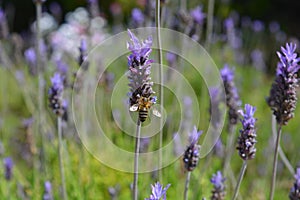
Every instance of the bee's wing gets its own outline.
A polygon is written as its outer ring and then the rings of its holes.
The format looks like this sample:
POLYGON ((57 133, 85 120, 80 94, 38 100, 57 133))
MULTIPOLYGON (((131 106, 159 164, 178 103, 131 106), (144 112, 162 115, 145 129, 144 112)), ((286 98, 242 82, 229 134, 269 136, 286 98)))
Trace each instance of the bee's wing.
POLYGON ((137 111, 139 106, 137 105, 139 104, 135 104, 133 105, 128 109, 131 111, 137 111))
POLYGON ((152 111, 155 116, 160 117, 161 117, 161 113, 156 109, 154 107, 153 111, 152 111))

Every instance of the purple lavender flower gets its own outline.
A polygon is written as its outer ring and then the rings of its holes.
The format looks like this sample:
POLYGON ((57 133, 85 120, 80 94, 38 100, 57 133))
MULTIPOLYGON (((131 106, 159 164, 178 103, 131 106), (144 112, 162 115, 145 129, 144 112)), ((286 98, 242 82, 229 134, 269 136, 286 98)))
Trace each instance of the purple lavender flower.
POLYGON ((241 121, 243 128, 244 129, 240 130, 240 135, 238 139, 238 144, 237 149, 239 152, 240 157, 244 160, 254 159, 256 151, 255 145, 257 141, 256 140, 256 135, 255 124, 256 120, 253 116, 256 110, 257 109, 249 104, 245 104, 245 112, 241 111, 239 112, 242 114, 243 118, 241 121))
POLYGON ((201 24, 199 25, 203 24, 205 17, 206 19, 206 15, 207 14, 203 13, 202 8, 202 6, 197 6, 195 9, 191 10, 190 14, 194 21, 195 22, 198 24, 201 24))
POLYGON ((300 168, 297 168, 297 171, 295 175, 294 174, 295 181, 293 186, 290 191, 289 195, 289 199, 292 200, 299 200, 300 198, 300 168))
POLYGON ((219 106, 220 104, 220 92, 218 88, 219 87, 211 87, 210 89, 209 87, 210 99, 210 110, 209 110, 211 115, 212 125, 216 128, 218 127, 221 119, 220 117, 221 117, 219 106), (211 108, 215 108, 215 112, 213 114, 212 111, 213 109, 211 108))
POLYGON ((82 39, 80 43, 79 51, 80 53, 79 57, 78 62, 80 66, 84 63, 83 68, 85 70, 89 69, 88 68, 88 62, 86 60, 87 56, 87 52, 88 46, 87 48, 87 43, 86 39, 82 39), (84 62, 85 61, 87 62, 84 62))
POLYGON ((295 44, 289 43, 291 44, 286 44, 286 48, 281 47, 281 52, 276 52, 280 60, 277 65, 276 77, 274 82, 270 91, 270 95, 267 99, 267 102, 276 117, 277 123, 281 125, 287 125, 288 121, 294 117, 294 112, 296 107, 297 97, 296 90, 298 86, 297 72, 298 72, 300 67, 299 63, 300 59, 295 52, 296 48, 295 44))
POLYGON ((2 21, 5 20, 5 14, 2 8, 0 8, 0 23, 4 22, 2 21))
POLYGON ((63 80, 62 76, 58 73, 55 73, 53 77, 51 79, 52 86, 50 88, 48 92, 48 97, 50 104, 49 106, 51 107, 53 111, 57 116, 61 116, 64 114, 63 101, 63 92, 64 88, 63 84, 63 80))
POLYGON ((130 82, 129 85, 131 94, 130 101, 130 106, 137 104, 140 97, 144 97, 149 98, 154 92, 152 89, 153 82, 150 82, 151 78, 149 76, 151 72, 151 63, 154 62, 148 58, 152 50, 151 47, 152 43, 152 39, 153 38, 149 37, 145 40, 140 42, 136 36, 128 29, 129 36, 132 41, 127 43, 127 48, 132 52, 128 57, 128 63, 130 74, 129 72, 128 78, 130 82))
POLYGON ((280 24, 278 22, 274 21, 272 21, 269 25, 269 29, 271 33, 275 33, 279 31, 280 29, 280 24))
POLYGON ((143 23, 145 19, 144 15, 140 9, 138 8, 134 8, 131 13, 131 15, 133 22, 137 24, 138 25, 142 24, 143 23))
POLYGON ((52 190, 52 186, 50 181, 46 181, 44 184, 44 189, 43 200, 53 200, 52 190))
POLYGON ((30 74, 35 75, 37 74, 37 61, 35 49, 32 47, 25 50, 24 54, 26 62, 28 63, 29 67, 30 74))
POLYGON ((255 20, 252 25, 252 27, 255 32, 259 32, 263 31, 265 27, 262 21, 258 20, 255 20))
POLYGON ((176 62, 177 58, 176 54, 169 52, 166 54, 166 59, 168 63, 168 64, 170 67, 174 67, 174 66, 176 62))
POLYGON ((224 200, 225 198, 226 193, 225 188, 224 181, 225 183, 226 177, 225 179, 220 171, 216 171, 218 172, 212 176, 211 180, 210 180, 214 187, 214 190, 213 188, 212 193, 211 200, 224 200))
POLYGON ((230 17, 226 19, 225 18, 224 25, 226 29, 233 29, 234 27, 234 22, 232 18, 230 17))
POLYGON ((197 131, 197 129, 195 125, 190 135, 189 140, 189 144, 186 150, 185 151, 183 158, 183 161, 185 165, 185 169, 188 171, 193 171, 196 167, 198 164, 200 153, 200 145, 197 144, 200 136, 202 133, 202 131, 197 131))
POLYGON ((8 181, 10 181, 12 177, 12 172, 14 163, 13 162, 13 161, 11 157, 7 157, 3 159, 5 174, 5 179, 8 181))
POLYGON ((55 62, 57 69, 57 70, 61 75, 65 76, 67 74, 69 67, 62 59, 57 59, 55 62))
POLYGON ((233 81, 234 77, 234 74, 227 64, 225 64, 223 68, 222 70, 221 68, 221 76, 224 84, 226 97, 226 102, 227 106, 229 109, 229 120, 230 124, 236 124, 238 120, 238 110, 240 106, 241 102, 239 98, 239 96, 237 90, 233 81))
POLYGON ((162 185, 158 182, 153 185, 151 185, 152 189, 152 195, 151 193, 150 198, 145 198, 145 200, 162 200, 160 199, 166 200, 166 192, 170 186, 170 184, 169 184, 164 188, 163 189, 163 185, 162 185))

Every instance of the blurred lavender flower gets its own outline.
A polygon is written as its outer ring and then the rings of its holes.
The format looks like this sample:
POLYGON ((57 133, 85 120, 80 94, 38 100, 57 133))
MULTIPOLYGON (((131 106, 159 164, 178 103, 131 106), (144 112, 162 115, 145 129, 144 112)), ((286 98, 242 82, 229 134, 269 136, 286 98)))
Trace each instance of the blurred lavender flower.
POLYGON ((212 122, 212 126, 213 125, 215 129, 216 128, 218 127, 221 119, 220 117, 221 117, 219 106, 220 104, 220 92, 218 88, 219 87, 211 87, 210 89, 209 87, 210 101, 210 111, 209 109, 211 116, 211 120, 214 119, 212 122), (212 108, 215 108, 215 112, 213 114, 212 112, 212 108))
POLYGON ((203 13, 202 8, 202 6, 197 6, 196 8, 190 11, 190 14, 193 19, 195 23, 202 25, 204 21, 205 17, 206 19, 206 15, 207 14, 203 13))
POLYGON ((163 189, 163 185, 162 185, 158 182, 153 185, 151 185, 152 189, 152 195, 151 193, 150 198, 145 198, 145 200, 162 200, 160 199, 166 200, 166 192, 170 186, 170 184, 169 184, 164 188, 163 189))
POLYGON ((234 22, 232 18, 230 17, 226 19, 225 18, 224 25, 226 29, 233 29, 234 27, 234 22))
POLYGON ((26 62, 28 63, 29 67, 30 74, 35 75, 37 74, 37 66, 36 53, 34 48, 32 47, 25 50, 24 54, 26 62))
POLYGON ((299 200, 300 198, 300 168, 297 168, 297 171, 295 175, 294 174, 295 181, 293 186, 290 191, 289 195, 289 199, 292 200, 299 200))
POLYGON ((197 131, 197 129, 195 125, 193 129, 193 130, 190 134, 189 140, 189 144, 186 150, 185 151, 183 158, 183 161, 185 165, 185 169, 188 171, 193 171, 196 167, 198 164, 200 153, 199 154, 200 149, 200 145, 197 144, 200 136, 202 133, 202 131, 197 131))
POLYGON ((254 49, 251 53, 251 57, 250 55, 252 61, 252 65, 257 69, 261 71, 265 71, 266 67, 264 60, 264 56, 262 51, 258 49, 254 49))
POLYGON ((55 73, 53 77, 51 79, 52 86, 50 88, 48 92, 48 98, 50 103, 49 107, 50 106, 54 113, 58 116, 63 116, 64 112, 63 103, 63 92, 64 88, 63 84, 63 80, 62 76, 58 73, 55 73))
POLYGON ((140 147, 139 152, 142 153, 146 153, 148 149, 150 141, 150 138, 141 138, 140 141, 140 147))
POLYGON ((52 190, 52 186, 50 181, 46 181, 44 184, 44 189, 43 200, 53 200, 52 190))
POLYGON ((217 171, 217 173, 213 175, 210 181, 214 186, 214 190, 213 188, 212 193, 211 200, 224 200, 225 198, 226 193, 225 188, 224 181, 225 183, 226 177, 225 179, 220 171, 217 171))
POLYGON ((108 188, 108 191, 111 198, 111 200, 116 200, 118 197, 120 190, 121 189, 119 184, 116 185, 108 188))
POLYGON ((0 8, 0 24, 4 19, 5 21, 5 14, 2 8, 0 8))
POLYGON ((271 33, 275 33, 279 31, 280 30, 280 26, 278 22, 274 21, 272 21, 269 25, 269 29, 271 33))
POLYGON ((184 151, 184 150, 180 136, 178 133, 174 133, 173 136, 174 143, 172 144, 174 144, 173 147, 173 152, 176 157, 177 157, 181 156, 184 151))
POLYGON ((229 120, 230 124, 236 124, 238 121, 238 116, 239 118, 238 111, 238 110, 241 104, 237 90, 233 81, 234 77, 234 74, 227 64, 225 64, 223 68, 222 70, 221 68, 221 77, 222 77, 225 89, 226 99, 226 103, 229 110, 229 120))
POLYGON ((34 3, 42 3, 46 2, 46 0, 33 0, 34 3))
POLYGON ((300 67, 299 63, 300 59, 296 53, 296 45, 291 43, 290 44, 286 44, 286 48, 281 47, 281 52, 276 52, 280 60, 277 65, 277 69, 276 76, 275 80, 270 91, 270 95, 267 99, 267 102, 276 117, 277 123, 281 125, 286 125, 290 119, 294 117, 294 112, 296 107, 297 97, 296 91, 298 84, 297 73, 300 67))
POLYGON ((60 22, 62 17, 62 9, 59 3, 55 2, 51 2, 50 6, 49 4, 49 9, 51 13, 55 18, 57 22, 60 22))
POLYGON ((152 39, 153 38, 149 37, 145 40, 140 42, 136 36, 128 29, 129 36, 131 40, 131 43, 127 42, 127 48, 132 52, 128 57, 128 63, 130 74, 129 72, 128 78, 130 82, 129 85, 131 94, 130 101, 130 106, 138 103, 138 99, 142 96, 147 98, 151 96, 154 92, 152 89, 153 82, 150 82, 151 78, 149 76, 151 72, 151 66, 152 60, 149 60, 149 56, 152 50, 151 47, 152 43, 152 39))
POLYGON ((168 65, 168 66, 173 67, 174 67, 174 66, 176 62, 177 58, 176 54, 169 52, 166 54, 166 58, 168 65))
POLYGON ((12 158, 11 157, 7 157, 3 159, 5 174, 5 178, 8 182, 9 181, 12 179, 12 174, 13 176, 12 172, 14 163, 13 162, 12 158))
POLYGON ((137 26, 138 26, 144 23, 145 18, 143 13, 142 12, 139 8, 134 8, 131 13, 131 16, 133 21, 136 25, 137 26))
POLYGON ((252 25, 252 30, 253 28, 254 32, 259 32, 263 31, 265 27, 263 22, 259 20, 255 20, 252 25))
MULTIPOLYGON (((57 72, 58 72, 64 77, 67 75, 69 68, 68 64, 62 59, 57 59, 55 62, 57 68, 57 72)), ((65 79, 64 80, 65 82, 65 79)))
POLYGON ((257 109, 249 104, 245 104, 245 113, 242 111, 240 111, 243 117, 243 119, 241 120, 243 128, 244 129, 240 130, 240 135, 238 139, 238 144, 237 149, 239 152, 240 157, 244 160, 254 159, 256 151, 255 145, 257 141, 256 140, 256 135, 255 124, 256 120, 253 116, 256 110, 257 109))

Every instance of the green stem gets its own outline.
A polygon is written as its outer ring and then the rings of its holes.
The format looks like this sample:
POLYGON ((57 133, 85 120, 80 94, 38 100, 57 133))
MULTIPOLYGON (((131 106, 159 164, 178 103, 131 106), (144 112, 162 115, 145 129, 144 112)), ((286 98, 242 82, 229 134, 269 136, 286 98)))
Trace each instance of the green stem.
POLYGON ((239 189, 243 178, 247 167, 247 162, 248 161, 244 160, 240 173, 236 187, 234 193, 232 200, 235 200, 237 197, 239 193, 239 189))
POLYGON ((192 172, 188 171, 185 184, 184 196, 184 200, 187 200, 188 198, 188 191, 189 185, 191 174, 191 173, 192 172))
POLYGON ((270 200, 273 200, 274 196, 276 180, 276 175, 278 159, 278 152, 280 144, 280 141, 282 129, 281 125, 278 126, 277 135, 275 148, 274 157, 273 168, 272 175, 272 179, 270 193, 270 200))
MULTIPOLYGON (((162 108, 164 103, 163 92, 163 81, 164 83, 163 76, 162 57, 161 41, 161 37, 160 30, 161 27, 160 22, 161 24, 160 17, 160 0, 156 0, 156 31, 157 37, 158 55, 159 73, 159 81, 160 85, 159 89, 160 99, 160 105, 162 108)), ((163 118, 161 118, 160 121, 159 143, 159 154, 158 165, 158 169, 161 169, 162 165, 162 162, 163 158, 161 148, 162 148, 163 138, 163 118)), ((159 173, 159 180, 162 181, 162 175, 163 174, 159 173)))
POLYGON ((212 35, 213 27, 213 21, 214 15, 213 17, 214 11, 214 1, 216 0, 209 0, 208 11, 207 19, 207 23, 206 40, 206 50, 209 51, 210 49, 212 35))
POLYGON ((58 137, 59 142, 58 147, 59 162, 60 172, 62 188, 62 194, 63 200, 67 200, 68 199, 67 196, 65 181, 64 167, 63 160, 63 154, 62 150, 63 146, 62 135, 62 118, 59 116, 57 119, 58 137))
POLYGON ((136 133, 135 149, 134 164, 134 174, 133 191, 133 200, 137 200, 138 198, 138 176, 139 158, 140 141, 141 127, 141 122, 138 117, 136 133))
MULTIPOLYGON (((286 156, 282 149, 280 143, 279 146, 278 152, 280 157, 282 161, 289 171, 290 171, 291 175, 294 175, 295 173, 295 171, 293 167, 286 156)), ((272 130, 273 136, 275 139, 277 131, 276 128, 276 119, 274 115, 272 115, 272 130)))

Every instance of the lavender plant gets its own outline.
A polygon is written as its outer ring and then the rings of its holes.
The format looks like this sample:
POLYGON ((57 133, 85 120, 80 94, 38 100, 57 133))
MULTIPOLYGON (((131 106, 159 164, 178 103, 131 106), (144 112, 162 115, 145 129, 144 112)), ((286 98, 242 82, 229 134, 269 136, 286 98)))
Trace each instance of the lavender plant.
POLYGON ((226 97, 226 103, 228 110, 228 129, 229 135, 227 136, 226 151, 224 159, 223 168, 223 172, 227 173, 230 164, 230 160, 234 150, 233 151, 233 146, 235 135, 235 127, 238 121, 239 117, 238 111, 240 107, 241 103, 238 93, 237 89, 234 82, 234 74, 233 70, 231 70, 227 64, 225 64, 220 73, 224 84, 225 93, 226 97))
POLYGON ((187 175, 185 185, 184 196, 184 200, 187 200, 188 196, 188 191, 191 173, 197 166, 198 164, 200 153, 200 145, 198 145, 198 141, 200 136, 202 133, 202 131, 197 131, 197 130, 196 126, 194 126, 193 130, 190 134, 189 140, 189 144, 186 149, 183 156, 183 160, 184 166, 187 171, 187 175))
POLYGON ((217 173, 212 176, 211 180, 210 180, 214 187, 211 193, 212 193, 211 200, 224 200, 226 195, 226 188, 224 183, 226 179, 227 178, 224 178, 221 172, 222 171, 217 171, 217 173))
POLYGON ((44 184, 44 189, 43 200, 53 200, 52 190, 52 186, 50 181, 46 181, 44 184))
POLYGON ((294 174, 295 181, 290 191, 289 195, 289 199, 292 200, 299 200, 300 198, 300 168, 297 168, 297 171, 295 175, 294 174))
POLYGON ((244 128, 240 130, 240 135, 238 139, 237 149, 240 156, 243 160, 243 164, 240 173, 238 180, 232 200, 233 199, 234 200, 237 198, 239 190, 240 185, 247 167, 247 161, 253 159, 255 156, 256 150, 255 145, 257 141, 256 140, 256 131, 255 127, 256 119, 254 118, 254 114, 256 110, 257 109, 249 104, 245 104, 245 112, 241 111, 240 111, 243 118, 241 121, 243 127, 244 128))
POLYGON ((162 185, 158 182, 153 185, 151 185, 152 191, 152 195, 151 193, 150 198, 145 198, 145 200, 166 200, 166 192, 170 186, 170 184, 169 184, 164 188, 163 189, 163 185, 162 185))
POLYGON ((13 173, 12 174, 13 169, 13 165, 14 165, 13 161, 11 157, 7 157, 3 159, 4 167, 4 176, 7 181, 10 181, 12 179, 13 173))
POLYGON ((270 91, 270 95, 267 99, 267 103, 273 112, 273 115, 275 115, 278 127, 275 147, 274 154, 273 169, 271 186, 270 193, 270 199, 273 200, 274 196, 276 177, 278 154, 282 129, 282 126, 287 125, 289 120, 293 118, 297 100, 296 91, 298 84, 297 73, 300 67, 299 63, 300 59, 295 51, 296 51, 296 45, 292 43, 286 45, 286 47, 281 47, 281 52, 277 52, 280 61, 277 65, 276 77, 274 82, 270 91))
POLYGON ((62 189, 62 198, 66 200, 67 199, 67 195, 65 183, 64 167, 63 163, 62 146, 63 148, 62 137, 62 116, 64 115, 65 109, 63 97, 63 92, 64 88, 63 83, 64 81, 62 77, 59 73, 55 73, 53 77, 51 78, 51 82, 52 84, 48 92, 50 105, 49 105, 53 112, 56 114, 57 118, 57 127, 59 144, 58 145, 58 153, 60 166, 60 170, 62 189))
POLYGON ((153 84, 150 80, 151 66, 152 60, 148 59, 151 52, 152 38, 150 37, 145 40, 140 42, 136 36, 129 30, 128 31, 131 42, 127 44, 127 48, 132 52, 128 57, 128 63, 130 74, 129 72, 128 78, 130 82, 129 84, 130 90, 130 97, 129 102, 131 111, 139 111, 139 116, 137 122, 137 126, 135 148, 134 173, 133 194, 133 199, 137 200, 138 196, 138 186, 137 188, 138 180, 138 161, 140 145, 140 137, 141 123, 145 121, 147 117, 148 113, 148 109, 156 102, 156 97, 150 96, 155 92, 151 89, 153 84))

